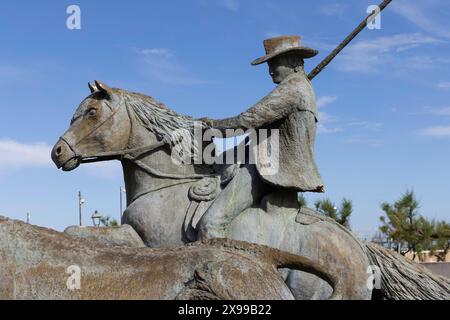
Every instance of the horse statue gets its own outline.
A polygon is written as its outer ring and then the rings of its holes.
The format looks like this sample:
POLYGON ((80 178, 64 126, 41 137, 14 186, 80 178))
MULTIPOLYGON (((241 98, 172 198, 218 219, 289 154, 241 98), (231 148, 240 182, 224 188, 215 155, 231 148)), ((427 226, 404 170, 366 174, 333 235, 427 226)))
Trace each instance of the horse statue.
MULTIPOLYGON (((182 130, 193 135, 194 122, 202 120, 179 114, 149 96, 110 87, 97 80, 94 84, 89 84, 91 94, 81 102, 72 119, 70 127, 60 138, 52 150, 52 158, 57 167, 65 171, 73 170, 83 163, 111 160, 119 160, 122 164, 127 195, 127 207, 122 218, 122 223, 131 225, 148 247, 165 247, 182 245, 203 238, 197 226, 203 214, 223 189, 233 181, 233 172, 239 164, 218 166, 210 164, 173 161, 172 153, 174 148, 173 133, 182 130)), ((260 199, 260 205, 246 209, 236 218, 227 223, 227 238, 265 245, 305 257, 315 262, 321 268, 338 278, 342 286, 341 299, 371 299, 372 289, 368 284, 370 261, 379 261, 371 258, 371 251, 349 231, 331 219, 319 215, 311 210, 299 207, 295 191, 289 196, 279 194, 275 191, 260 199)), ((326 281, 309 272, 287 269, 283 269, 282 274, 295 299, 326 299, 332 295, 333 289, 326 281)))
POLYGON ((332 299, 340 299, 340 280, 333 275, 323 272, 315 262, 303 257, 264 246, 227 239, 211 239, 185 246, 172 248, 138 248, 103 245, 86 239, 76 239, 64 233, 0 217, 0 299, 75 299, 79 300, 128 299, 164 299, 193 300, 210 299, 233 300, 290 300, 295 299, 277 269, 285 267, 312 272, 329 283, 334 289, 332 299))

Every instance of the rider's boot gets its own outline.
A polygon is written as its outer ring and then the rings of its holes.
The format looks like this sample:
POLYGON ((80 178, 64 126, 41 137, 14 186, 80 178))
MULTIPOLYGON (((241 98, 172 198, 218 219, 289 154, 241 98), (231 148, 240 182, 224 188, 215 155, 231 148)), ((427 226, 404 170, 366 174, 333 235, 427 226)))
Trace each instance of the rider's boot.
POLYGON ((256 170, 255 165, 243 165, 235 176, 213 202, 211 206, 205 213, 199 222, 197 229, 198 231, 198 239, 225 238, 228 236, 228 228, 231 222, 241 213, 246 209, 260 202, 261 198, 268 192, 269 186, 262 182, 256 170))

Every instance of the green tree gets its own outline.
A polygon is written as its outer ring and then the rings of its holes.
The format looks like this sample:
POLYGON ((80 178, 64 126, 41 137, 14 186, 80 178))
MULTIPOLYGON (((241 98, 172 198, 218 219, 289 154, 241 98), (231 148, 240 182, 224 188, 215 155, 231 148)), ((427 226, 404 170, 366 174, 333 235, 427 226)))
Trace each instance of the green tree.
POLYGON ((433 221, 434 227, 433 233, 432 233, 431 237, 433 240, 430 249, 435 256, 437 257, 438 261, 444 261, 446 256, 450 249, 450 224, 445 221, 436 221, 438 222, 433 221))
POLYGON ((386 216, 381 216, 380 220, 382 224, 379 229, 385 235, 395 241, 400 245, 405 242, 408 246, 408 251, 404 252, 404 254, 412 250, 416 252, 420 243, 419 224, 424 228, 428 227, 424 219, 419 220, 418 215, 418 210, 420 206, 413 191, 408 190, 393 204, 391 204, 386 202, 382 203, 381 208, 384 212, 386 216))
POLYGON ((104 217, 100 218, 100 224, 104 226, 105 227, 115 227, 119 226, 118 221, 114 219, 108 216, 109 217, 104 217))
POLYGON ((302 194, 304 193, 299 193, 298 196, 298 202, 300 207, 307 207, 307 201, 304 195, 302 194))
POLYGON ((329 198, 322 200, 316 200, 315 205, 316 211, 324 215, 333 219, 342 225, 350 229, 350 217, 352 213, 353 209, 352 201, 344 198, 341 203, 339 209, 329 198))
POLYGON ((407 245, 408 250, 402 254, 413 251, 413 260, 417 254, 424 250, 430 250, 435 251, 440 249, 449 250, 448 246, 448 242, 450 238, 450 225, 444 221, 430 221, 419 214, 420 204, 412 190, 407 190, 397 201, 392 204, 386 202, 381 204, 381 208, 384 212, 385 216, 380 216, 381 225, 378 229, 389 238, 397 242, 399 246, 403 243, 407 245))

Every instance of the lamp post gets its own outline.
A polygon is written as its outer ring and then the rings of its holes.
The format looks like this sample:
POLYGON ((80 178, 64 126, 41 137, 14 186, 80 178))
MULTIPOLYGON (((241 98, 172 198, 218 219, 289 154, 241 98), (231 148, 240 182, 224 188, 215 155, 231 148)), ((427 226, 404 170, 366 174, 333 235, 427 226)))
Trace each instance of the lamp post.
POLYGON ((92 214, 91 218, 93 222, 94 227, 99 227, 100 225, 100 220, 102 217, 102 216, 96 209, 95 212, 92 214))
POLYGON ((82 226, 82 207, 85 202, 85 199, 82 198, 81 192, 80 190, 78 195, 79 199, 79 226, 82 226))
POLYGON ((125 188, 121 186, 120 189, 119 194, 120 194, 119 198, 120 196, 120 221, 122 220, 123 210, 123 206, 122 193, 126 193, 126 189, 125 188))

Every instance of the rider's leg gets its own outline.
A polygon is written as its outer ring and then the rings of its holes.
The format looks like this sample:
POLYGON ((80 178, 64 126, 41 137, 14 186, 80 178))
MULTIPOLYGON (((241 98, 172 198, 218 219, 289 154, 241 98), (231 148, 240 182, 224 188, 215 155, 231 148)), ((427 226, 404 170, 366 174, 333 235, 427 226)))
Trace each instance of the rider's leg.
POLYGON ((220 238, 227 237, 227 229, 231 222, 242 212, 246 209, 259 202, 266 193, 270 192, 270 187, 262 181, 256 169, 255 165, 247 165, 242 166, 234 177, 214 201, 209 209, 205 212, 198 225, 198 235, 199 239, 216 238, 220 238))

